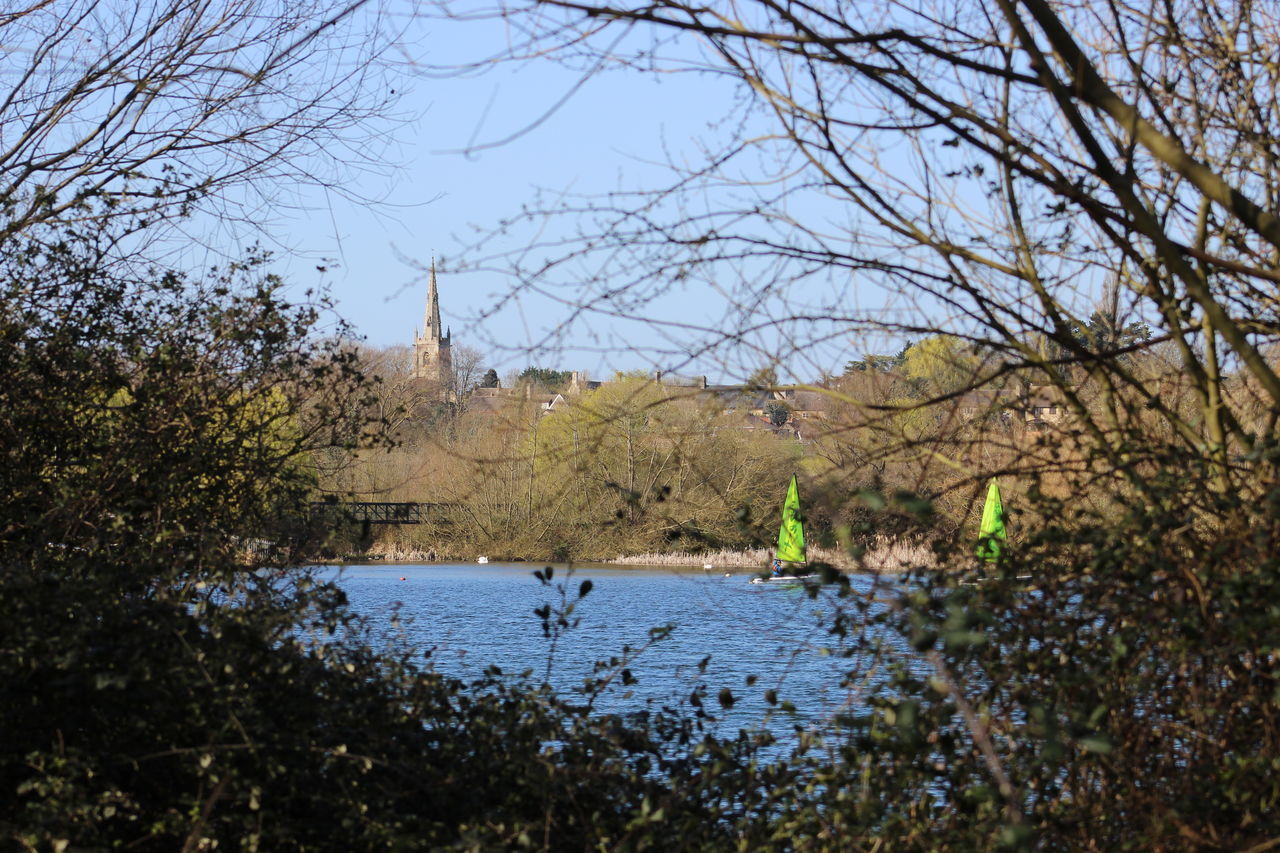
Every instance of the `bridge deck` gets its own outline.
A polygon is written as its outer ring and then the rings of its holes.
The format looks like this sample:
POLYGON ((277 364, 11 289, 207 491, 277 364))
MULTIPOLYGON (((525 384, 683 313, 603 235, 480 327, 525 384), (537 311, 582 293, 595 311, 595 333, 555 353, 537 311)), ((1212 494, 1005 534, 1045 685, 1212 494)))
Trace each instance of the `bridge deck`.
POLYGON ((428 511, 439 505, 410 502, 331 502, 317 501, 310 504, 312 518, 322 518, 333 522, 346 521, 374 524, 419 524, 425 522, 428 511))

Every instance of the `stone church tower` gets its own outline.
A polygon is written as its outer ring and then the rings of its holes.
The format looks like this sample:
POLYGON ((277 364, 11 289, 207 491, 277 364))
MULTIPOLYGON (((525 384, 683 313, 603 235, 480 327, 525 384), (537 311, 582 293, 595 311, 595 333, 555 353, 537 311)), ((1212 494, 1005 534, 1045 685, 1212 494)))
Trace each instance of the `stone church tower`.
POLYGON ((417 379, 430 381, 439 387, 442 396, 447 396, 452 368, 451 347, 451 332, 442 335, 442 328, 434 259, 431 266, 426 307, 422 335, 415 334, 414 347, 414 375, 417 379))

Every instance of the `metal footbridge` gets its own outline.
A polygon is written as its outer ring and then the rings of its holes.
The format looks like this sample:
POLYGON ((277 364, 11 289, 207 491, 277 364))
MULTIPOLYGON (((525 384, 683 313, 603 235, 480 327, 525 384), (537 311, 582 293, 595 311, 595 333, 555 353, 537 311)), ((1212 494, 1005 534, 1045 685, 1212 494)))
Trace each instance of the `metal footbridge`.
POLYGON ((310 504, 311 518, 334 523, 345 522, 353 522, 363 524, 420 524, 426 522, 431 512, 444 506, 440 504, 409 502, 353 502, 315 501, 310 504))

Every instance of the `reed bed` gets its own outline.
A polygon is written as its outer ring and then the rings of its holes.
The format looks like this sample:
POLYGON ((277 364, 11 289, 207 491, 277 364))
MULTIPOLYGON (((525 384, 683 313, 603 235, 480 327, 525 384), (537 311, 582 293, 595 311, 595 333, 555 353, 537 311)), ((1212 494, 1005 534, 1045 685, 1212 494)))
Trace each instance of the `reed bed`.
MULTIPOLYGON (((877 537, 870 542, 860 561, 855 559, 844 549, 808 548, 810 562, 825 562, 847 571, 864 571, 884 573, 899 573, 915 568, 933 568, 937 563, 932 549, 927 543, 883 537, 877 537)), ((723 550, 702 553, 652 552, 621 556, 607 562, 617 565, 678 566, 712 567, 718 569, 743 569, 762 570, 768 567, 774 557, 771 549, 759 548, 740 550, 723 550)))
POLYGON ((376 546, 376 550, 346 554, 338 561, 343 562, 355 562, 380 561, 402 563, 428 563, 448 558, 431 549, 426 550, 405 546, 395 542, 384 546, 376 546))
POLYGON ((933 548, 926 542, 896 539, 889 537, 875 537, 863 555, 860 565, 856 564, 851 567, 864 571, 884 573, 899 573, 918 568, 937 568, 937 558, 933 548))
MULTIPOLYGON (((810 562, 824 562, 846 571, 898 573, 915 568, 933 568, 936 564, 935 555, 927 543, 884 537, 877 537, 867 544, 867 549, 860 560, 855 559, 844 549, 808 548, 810 562)), ((773 558, 773 550, 765 548, 751 549, 728 549, 699 553, 677 552, 650 552, 620 556, 601 561, 611 565, 632 566, 710 567, 716 569, 762 571, 769 566, 773 558)), ((384 561, 390 563, 429 563, 443 560, 458 561, 457 555, 444 555, 430 549, 424 550, 391 543, 372 552, 347 554, 336 562, 384 561)), ((460 558, 465 562, 473 561, 476 557, 460 558)))
POLYGON ((618 565, 672 566, 678 567, 711 565, 716 568, 742 568, 759 569, 768 565, 772 559, 772 552, 766 548, 739 550, 723 550, 701 553, 671 552, 649 552, 632 555, 621 555, 607 562, 618 565))

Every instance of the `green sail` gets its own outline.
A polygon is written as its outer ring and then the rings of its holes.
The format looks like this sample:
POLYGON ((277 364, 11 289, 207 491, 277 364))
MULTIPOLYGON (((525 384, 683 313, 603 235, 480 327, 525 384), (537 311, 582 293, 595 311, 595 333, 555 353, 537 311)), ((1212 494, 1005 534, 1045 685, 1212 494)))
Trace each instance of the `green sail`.
POLYGON ((776 554, 776 559, 784 562, 799 563, 806 563, 805 540, 796 477, 793 473, 784 504, 776 554))
POLYGON ((996 481, 993 477, 990 482, 981 520, 978 545, 976 551, 978 557, 989 562, 997 561, 1006 548, 1007 537, 1005 526, 1005 517, 999 488, 996 481))

